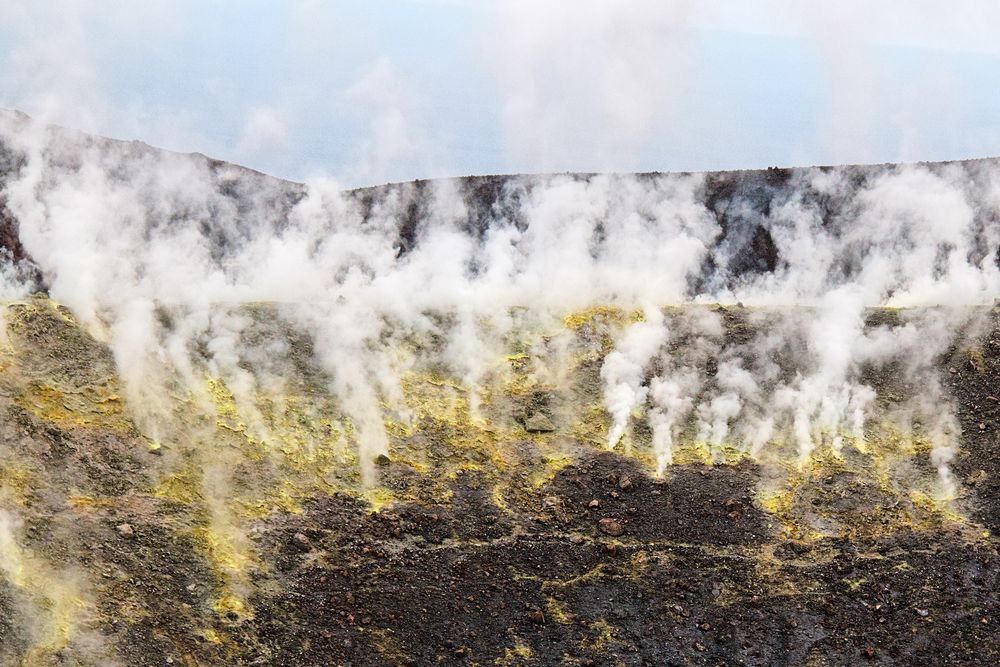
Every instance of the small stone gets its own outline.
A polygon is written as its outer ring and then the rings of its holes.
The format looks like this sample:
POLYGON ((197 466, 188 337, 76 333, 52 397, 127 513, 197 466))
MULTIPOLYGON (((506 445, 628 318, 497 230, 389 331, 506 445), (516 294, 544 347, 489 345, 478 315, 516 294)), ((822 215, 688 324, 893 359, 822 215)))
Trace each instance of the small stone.
POLYGON ((544 614, 541 610, 533 610, 529 616, 529 620, 534 624, 541 625, 545 623, 545 619, 544 614))
POLYGON ((543 433, 555 431, 555 428, 550 419, 545 415, 541 413, 535 413, 526 419, 525 424, 525 430, 531 433, 543 433))
POLYGON ((709 623, 705 622, 698 625, 699 628, 703 631, 708 631, 711 629, 711 625, 709 623))
POLYGON ((375 457, 374 462, 377 466, 383 467, 387 466, 391 463, 391 459, 385 454, 380 454, 375 457))
POLYGON ((926 617, 929 615, 929 611, 925 609, 919 609, 919 608, 915 610, 917 614, 922 617, 926 617))
POLYGON ((628 475, 623 475, 618 484, 619 488, 624 491, 630 489, 633 485, 632 481, 628 475))
POLYGON ((192 592, 196 590, 196 585, 193 583, 186 586, 186 590, 190 592, 192 592))
POLYGON ((600 520, 599 523, 599 527, 602 532, 608 535, 615 537, 622 535, 624 530, 621 524, 613 518, 608 517, 600 520))
POLYGON ((302 533, 295 533, 293 537, 293 542, 297 547, 303 551, 309 551, 312 547, 311 542, 307 536, 302 533))
POLYGON ((589 502, 588 507, 594 509, 599 508, 600 504, 599 500, 594 499, 589 502))
POLYGON ((875 657, 876 653, 875 649, 872 645, 867 645, 863 652, 866 658, 871 659, 875 657))
POLYGON ((697 651, 701 652, 705 651, 706 647, 705 646, 702 642, 698 641, 694 642, 694 647, 697 651))
POLYGON ((130 524, 126 523, 123 523, 115 527, 117 531, 122 537, 131 537, 134 535, 134 531, 130 524))
POLYGON ((584 537, 578 534, 574 534, 569 538, 570 542, 577 545, 584 543, 584 537))

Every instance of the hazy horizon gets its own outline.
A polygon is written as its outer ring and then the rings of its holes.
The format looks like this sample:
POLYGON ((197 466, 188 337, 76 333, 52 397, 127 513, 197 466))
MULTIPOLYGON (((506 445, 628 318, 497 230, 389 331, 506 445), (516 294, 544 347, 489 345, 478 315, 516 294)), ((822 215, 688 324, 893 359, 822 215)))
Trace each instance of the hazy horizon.
POLYGON ((850 2, 817 9, 782 0, 703 3, 686 2, 574 3, 419 1, 378 2, 300 0, 296 2, 143 3, 143 7, 72 0, 49 3, 11 2, 0 9, 0 104, 64 126, 184 152, 199 152, 295 181, 323 175, 348 185, 494 173, 687 171, 974 158, 1000 154, 1000 97, 990 75, 1000 64, 1000 47, 993 45, 991 26, 1000 25, 1000 8, 978 0, 966 0, 938 10, 928 3, 850 2))

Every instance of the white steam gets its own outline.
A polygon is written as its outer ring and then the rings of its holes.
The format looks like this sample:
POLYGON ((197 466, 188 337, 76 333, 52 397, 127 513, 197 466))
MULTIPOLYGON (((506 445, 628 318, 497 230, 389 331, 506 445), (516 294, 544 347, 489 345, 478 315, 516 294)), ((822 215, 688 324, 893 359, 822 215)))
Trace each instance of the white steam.
POLYGON ((615 350, 608 354, 601 369, 601 376, 604 382, 604 403, 614 422, 609 432, 607 445, 609 449, 614 447, 625 433, 632 411, 640 407, 646 399, 648 388, 644 383, 644 378, 646 366, 666 340, 667 336, 662 313, 656 308, 648 307, 643 310, 644 320, 630 325, 620 340, 615 350))
MULTIPOLYGON (((896 362, 927 386, 926 406, 913 406, 935 440, 934 459, 945 482, 958 433, 954 420, 928 418, 946 392, 934 378, 937 361, 967 317, 953 307, 991 304, 1000 291, 995 215, 1000 199, 1000 183, 989 164, 796 171, 776 185, 752 175, 719 205, 715 177, 705 175, 516 177, 504 180, 485 209, 459 181, 411 184, 352 194, 323 179, 300 187, 198 157, 158 152, 137 144, 103 142, 8 117, 4 143, 23 160, 2 191, 26 252, 38 266, 52 296, 65 304, 113 350, 138 424, 153 441, 169 440, 170 397, 190 390, 210 410, 203 374, 221 377, 255 436, 267 443, 268 432, 253 406, 256 395, 286 386, 289 348, 246 343, 254 322, 241 310, 246 303, 278 303, 280 320, 309 340, 312 358, 347 421, 366 480, 374 478, 373 460, 390 449, 384 420, 407 421, 400 380, 416 362, 407 341, 436 339, 434 358, 466 387, 472 412, 478 411, 478 386, 502 351, 506 333, 518 323, 541 323, 596 304, 643 311, 643 319, 624 329, 602 366, 603 400, 612 421, 606 443, 613 448, 640 416, 648 419, 659 472, 672 462, 678 437, 701 441, 714 450, 735 443, 756 457, 791 444, 802 463, 821 445, 839 454, 848 441, 862 446, 876 396, 864 373, 896 362), (732 339, 719 314, 700 306, 676 323, 660 306, 740 301, 759 332, 751 339, 732 339), (872 330, 865 324, 868 307, 950 305, 947 327, 919 318, 872 330)), ((27 287, 8 271, 7 294, 23 293, 27 287)))

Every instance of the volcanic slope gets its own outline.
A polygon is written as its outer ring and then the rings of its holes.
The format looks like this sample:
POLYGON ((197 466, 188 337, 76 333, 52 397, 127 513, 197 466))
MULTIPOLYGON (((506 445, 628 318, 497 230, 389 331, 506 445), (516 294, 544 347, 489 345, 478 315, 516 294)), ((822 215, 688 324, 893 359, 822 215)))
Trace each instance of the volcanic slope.
MULTIPOLYGON (((687 665, 998 664, 1000 609, 1000 310, 984 300, 997 285, 997 217, 990 193, 995 161, 685 175, 486 177, 393 185, 347 192, 324 204, 357 224, 343 242, 377 231, 387 245, 333 266, 330 303, 315 301, 315 284, 301 281, 285 291, 244 289, 269 270, 256 252, 311 226, 315 189, 215 161, 58 131, 28 142, 29 120, 15 116, 1 154, 5 297, 0 359, 0 663, 16 665, 687 665), (576 202, 597 192, 604 198, 578 258, 612 255, 609 238, 654 219, 693 221, 688 240, 702 246, 677 283, 682 298, 624 298, 619 293, 638 278, 612 262, 590 267, 615 288, 587 287, 589 274, 542 274, 556 302, 512 303, 495 283, 479 282, 494 255, 478 255, 444 283, 476 286, 457 295, 497 305, 464 313, 450 291, 411 310, 389 290, 356 288, 411 269, 432 249, 432 268, 468 247, 491 247, 502 230, 512 248, 528 237, 557 195, 576 202), (784 278, 797 263, 788 212, 803 209, 817 216, 808 238, 827 239, 834 258, 808 257, 830 273, 819 299, 790 297, 784 278), (929 303, 844 297, 844 286, 869 285, 875 274, 906 277, 891 296, 934 293, 929 303), (969 246, 938 223, 921 226, 920 211, 939 201, 932 223, 968 201, 969 246), (902 224, 899 238, 867 238, 871 211, 902 224), (201 251, 213 270, 203 275, 171 271, 201 251), (106 252, 71 234, 75 219, 106 242, 106 252), (883 203, 898 192, 919 202, 900 213, 883 203), (442 225, 441 192, 463 202, 442 225), (584 297, 560 308, 564 280, 584 297)), ((325 227, 309 243, 310 258, 320 253, 325 227)))

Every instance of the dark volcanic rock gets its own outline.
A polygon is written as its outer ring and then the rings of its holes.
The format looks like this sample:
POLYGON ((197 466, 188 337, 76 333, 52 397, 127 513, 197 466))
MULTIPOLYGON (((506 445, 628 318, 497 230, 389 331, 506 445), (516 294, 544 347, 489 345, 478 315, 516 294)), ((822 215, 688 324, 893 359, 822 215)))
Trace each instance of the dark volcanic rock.
MULTIPOLYGON (((260 612, 252 625, 254 636, 268 648, 259 657, 277 665, 342 663, 363 664, 490 664, 511 655, 523 656, 516 664, 614 664, 637 665, 686 664, 851 664, 863 659, 880 664, 989 664, 1000 655, 994 626, 1000 607, 1000 560, 993 545, 970 545, 945 532, 935 537, 907 532, 856 543, 838 541, 809 544, 774 542, 759 509, 743 495, 754 470, 693 467, 675 472, 676 490, 633 469, 639 513, 628 515, 625 542, 610 550, 593 541, 556 539, 547 531, 511 532, 486 540, 410 543, 376 537, 357 507, 330 497, 282 530, 309 528, 337 532, 339 526, 360 524, 364 527, 327 545, 337 556, 327 568, 302 562, 287 570, 282 593, 255 601, 260 612), (733 498, 749 517, 735 520, 722 511, 733 498)), ((629 461, 604 453, 559 474, 545 493, 558 490, 570 509, 595 489, 610 489, 609 472, 631 466, 629 461)), ((617 519, 601 518, 602 532, 619 533, 617 519)), ((465 521, 478 522, 476 510, 468 507, 465 521)), ((576 515, 586 521, 586 509, 576 515)))

